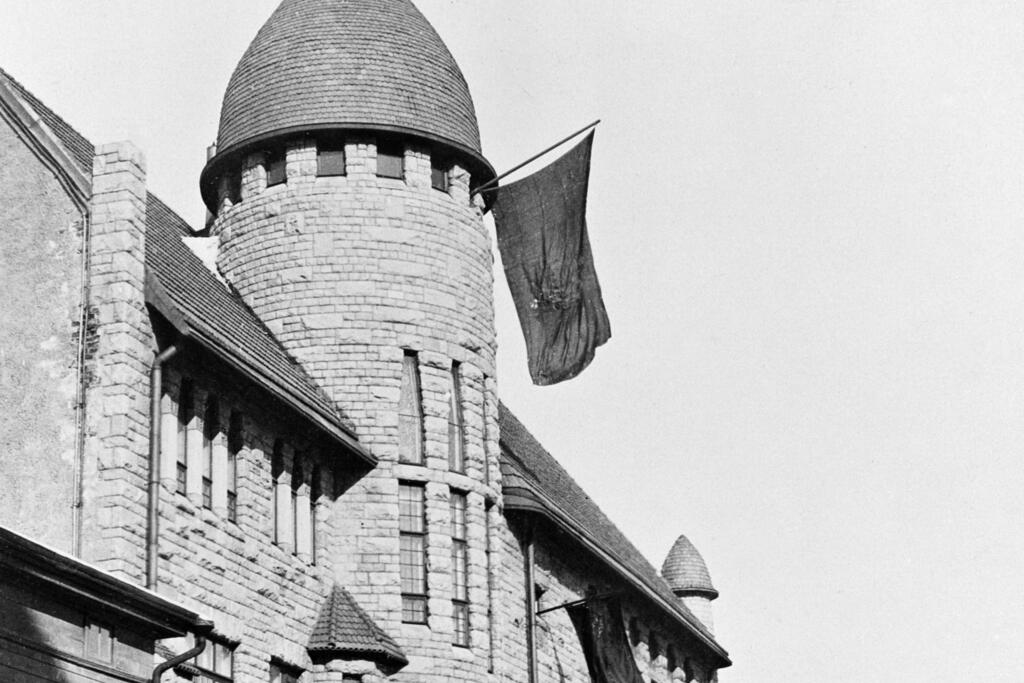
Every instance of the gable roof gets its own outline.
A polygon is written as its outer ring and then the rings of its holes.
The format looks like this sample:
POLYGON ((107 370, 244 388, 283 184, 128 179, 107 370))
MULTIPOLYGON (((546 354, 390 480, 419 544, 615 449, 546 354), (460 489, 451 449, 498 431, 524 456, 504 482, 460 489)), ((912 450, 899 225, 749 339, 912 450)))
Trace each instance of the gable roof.
POLYGON ((540 514, 573 537, 601 559, 614 571, 707 646, 720 660, 720 667, 730 665, 728 655, 707 629, 674 594, 669 586, 639 551, 555 459, 532 435, 504 404, 499 403, 502 486, 505 508, 540 514))
MULTIPOLYGON (((297 412, 370 465, 376 465, 376 459, 360 444, 353 430, 311 377, 284 349, 240 297, 229 292, 182 241, 182 237, 192 235, 189 225, 151 192, 146 199, 146 237, 147 301, 185 335, 193 339, 297 412)), ((49 129, 85 178, 91 178, 95 146, 7 73, 0 69, 0 95, 7 84, 49 129)))
POLYGON ((359 605, 347 590, 336 584, 322 607, 307 647, 309 654, 315 660, 330 660, 340 656, 354 656, 379 661, 384 661, 393 665, 403 666, 409 662, 400 647, 359 605))

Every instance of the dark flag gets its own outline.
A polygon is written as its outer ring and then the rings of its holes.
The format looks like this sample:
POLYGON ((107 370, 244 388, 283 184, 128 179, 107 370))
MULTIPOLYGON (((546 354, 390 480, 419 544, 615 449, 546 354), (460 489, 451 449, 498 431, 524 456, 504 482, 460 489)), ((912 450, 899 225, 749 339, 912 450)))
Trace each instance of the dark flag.
POLYGON ((515 303, 527 346, 530 374, 535 385, 547 385, 573 378, 589 365, 596 349, 610 338, 611 332, 594 267, 585 220, 593 131, 580 144, 552 164, 528 177, 498 189, 494 212, 499 247, 507 280, 515 303))
POLYGON ((614 598, 594 598, 582 604, 566 608, 580 639, 592 682, 597 683, 643 683, 643 679, 637 667, 628 643, 618 601, 614 598))

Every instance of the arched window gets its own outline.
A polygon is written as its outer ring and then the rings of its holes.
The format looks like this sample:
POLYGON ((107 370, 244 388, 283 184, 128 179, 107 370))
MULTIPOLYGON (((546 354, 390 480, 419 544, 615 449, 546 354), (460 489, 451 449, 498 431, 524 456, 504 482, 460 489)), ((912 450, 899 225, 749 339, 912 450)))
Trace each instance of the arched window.
POLYGON ((283 444, 279 438, 274 444, 271 463, 271 481, 273 508, 273 537, 276 544, 281 545, 286 541, 285 536, 284 521, 282 517, 282 504, 284 467, 283 444))
POLYGON ((291 510, 292 524, 293 554, 298 554, 302 532, 300 522, 301 514, 299 502, 299 491, 303 484, 303 471, 300 457, 296 454, 294 458, 293 466, 291 476, 291 510))
POLYGON ((454 362, 451 368, 449 418, 448 440, 449 452, 449 468, 456 472, 465 472, 465 443, 460 376, 460 363, 454 362))

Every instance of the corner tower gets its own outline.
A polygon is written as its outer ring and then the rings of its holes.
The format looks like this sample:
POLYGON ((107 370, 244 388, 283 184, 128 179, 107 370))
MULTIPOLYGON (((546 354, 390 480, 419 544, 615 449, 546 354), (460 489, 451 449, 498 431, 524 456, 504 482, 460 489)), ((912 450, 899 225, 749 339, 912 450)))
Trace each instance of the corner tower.
POLYGON ((227 280, 352 422, 360 439, 382 462, 371 474, 344 481, 329 535, 338 581, 409 656, 410 663, 396 680, 486 681, 489 643, 486 520, 499 497, 491 245, 482 220, 483 206, 470 189, 495 175, 482 155, 473 103, 461 71, 433 28, 409 0, 284 0, 254 39, 235 70, 225 94, 216 150, 201 175, 201 191, 213 218, 211 233, 218 238, 218 268, 227 280))

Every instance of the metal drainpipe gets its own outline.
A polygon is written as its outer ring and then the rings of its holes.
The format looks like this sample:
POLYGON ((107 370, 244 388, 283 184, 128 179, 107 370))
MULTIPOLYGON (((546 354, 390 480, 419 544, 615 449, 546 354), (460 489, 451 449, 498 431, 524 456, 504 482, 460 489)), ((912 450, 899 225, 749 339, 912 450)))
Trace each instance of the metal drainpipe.
MULTIPOLYGON (((157 587, 158 541, 159 529, 159 489, 161 446, 161 430, 162 416, 161 412, 162 372, 163 364, 175 355, 179 350, 179 346, 175 342, 155 356, 150 373, 151 404, 150 417, 150 445, 147 522, 147 572, 146 585, 149 590, 155 591, 157 587)), ((154 682, 158 679, 154 672, 154 682)))
POLYGON ((72 537, 73 556, 80 558, 82 554, 84 479, 84 469, 86 433, 85 421, 86 399, 86 352, 88 340, 88 332, 90 297, 90 282, 91 218, 87 205, 83 212, 82 243, 82 269, 80 287, 80 298, 79 333, 77 353, 77 378, 75 416, 75 450, 73 472, 72 537))
POLYGON ((528 683, 538 683, 539 678, 538 671, 536 635, 536 600, 534 567, 535 563, 534 550, 534 532, 532 524, 527 528, 524 552, 526 601, 526 626, 528 669, 528 683))
POLYGON ((203 652, 207 642, 204 635, 196 634, 196 643, 193 648, 158 665, 154 670, 151 679, 151 683, 160 683, 162 675, 167 671, 189 660, 203 652))

